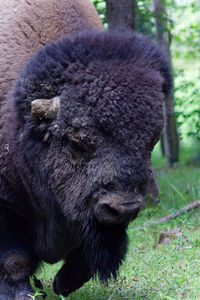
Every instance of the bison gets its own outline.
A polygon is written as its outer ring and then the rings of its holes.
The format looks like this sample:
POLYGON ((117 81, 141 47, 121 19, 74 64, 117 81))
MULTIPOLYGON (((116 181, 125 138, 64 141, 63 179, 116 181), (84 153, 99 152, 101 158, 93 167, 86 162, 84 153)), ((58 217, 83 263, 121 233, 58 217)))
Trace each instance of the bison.
POLYGON ((108 281, 110 277, 116 277, 118 269, 124 258, 127 250, 127 240, 126 229, 130 221, 135 219, 144 202, 144 196, 151 173, 151 151, 158 140, 164 124, 163 99, 171 91, 171 74, 168 61, 163 52, 149 40, 135 34, 115 32, 109 33, 93 30, 87 30, 65 36, 47 45, 34 54, 20 73, 10 98, 1 94, 0 139, 0 300, 12 299, 19 300, 31 299, 28 295, 32 290, 28 279, 35 271, 42 261, 53 263, 64 259, 64 264, 56 276, 53 285, 55 293, 66 296, 83 285, 87 281, 96 275, 103 281, 108 281))
POLYGON ((158 140, 163 126, 163 97, 169 93, 171 86, 171 76, 168 62, 163 52, 148 40, 134 34, 124 33, 109 33, 91 30, 70 35, 47 45, 32 57, 21 72, 15 86, 7 113, 1 117, 4 121, 1 131, 0 190, 0 274, 1 278, 0 299, 30 299, 27 295, 31 291, 29 277, 43 260, 52 264, 62 259, 66 262, 56 276, 53 286, 55 292, 66 296, 97 274, 101 280, 106 281, 112 276, 116 277, 119 266, 123 260, 127 249, 126 229, 130 221, 135 219, 142 206, 146 188, 151 171, 151 151, 158 140))

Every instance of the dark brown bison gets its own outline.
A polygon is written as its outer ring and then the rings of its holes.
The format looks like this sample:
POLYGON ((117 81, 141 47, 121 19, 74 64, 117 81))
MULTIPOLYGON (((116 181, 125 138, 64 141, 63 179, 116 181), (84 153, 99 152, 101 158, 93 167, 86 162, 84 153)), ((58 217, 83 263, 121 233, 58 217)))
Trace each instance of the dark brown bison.
MULTIPOLYGON (((116 277, 118 269, 126 253, 127 247, 126 229, 130 221, 136 217, 142 205, 148 180, 151 175, 151 151, 158 140, 163 126, 163 97, 170 92, 171 80, 169 66, 164 54, 151 42, 134 34, 87 31, 65 37, 44 47, 29 60, 16 83, 8 109, 2 117, 3 124, 1 128, 0 193, 0 299, 30 299, 27 295, 31 290, 28 277, 34 272, 42 260, 52 264, 64 258, 65 263, 56 276, 53 287, 55 292, 66 296, 97 274, 101 280, 106 281, 112 276, 116 277)), ((4 100, 2 107, 7 106, 4 100)))

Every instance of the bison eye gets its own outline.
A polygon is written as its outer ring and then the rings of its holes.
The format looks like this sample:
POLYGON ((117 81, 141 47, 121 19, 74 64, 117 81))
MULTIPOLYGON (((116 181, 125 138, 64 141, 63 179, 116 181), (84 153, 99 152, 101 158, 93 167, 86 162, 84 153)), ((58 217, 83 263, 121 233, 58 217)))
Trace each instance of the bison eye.
POLYGON ((82 142, 81 141, 77 141, 71 140, 69 138, 68 144, 71 148, 77 152, 87 152, 88 150, 88 146, 82 142))
POLYGON ((72 149, 73 151, 81 153, 88 152, 89 150, 89 148, 87 144, 80 140, 74 138, 68 137, 70 136, 65 136, 63 140, 64 140, 64 144, 72 149))

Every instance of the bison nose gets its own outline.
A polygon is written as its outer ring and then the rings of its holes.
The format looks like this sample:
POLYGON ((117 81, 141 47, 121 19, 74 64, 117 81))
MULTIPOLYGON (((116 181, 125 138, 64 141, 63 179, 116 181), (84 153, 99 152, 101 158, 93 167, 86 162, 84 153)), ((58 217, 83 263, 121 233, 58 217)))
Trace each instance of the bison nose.
POLYGON ((141 196, 135 197, 136 198, 132 201, 124 201, 124 198, 116 194, 111 194, 113 195, 107 195, 102 197, 95 206, 94 211, 94 213, 97 219, 101 224, 108 225, 116 225, 124 223, 127 223, 136 218, 142 204, 142 198, 141 196))

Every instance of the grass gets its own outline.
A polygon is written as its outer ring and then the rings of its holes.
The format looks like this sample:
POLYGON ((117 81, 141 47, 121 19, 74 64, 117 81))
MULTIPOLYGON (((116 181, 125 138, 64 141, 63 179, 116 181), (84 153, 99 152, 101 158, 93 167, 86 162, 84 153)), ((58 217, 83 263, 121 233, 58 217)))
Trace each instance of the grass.
MULTIPOLYGON (((141 211, 138 218, 130 225, 128 230, 129 240, 129 251, 122 267, 121 267, 117 281, 111 281, 108 286, 104 286, 97 280, 92 280, 87 283, 79 290, 68 297, 69 300, 96 300, 149 299, 200 299, 200 208, 182 215, 176 219, 169 221, 161 225, 154 225, 145 229, 144 224, 151 220, 155 220, 171 213, 190 202, 200 199, 200 168, 190 165, 181 164, 175 168, 168 168, 165 163, 165 160, 158 154, 158 146, 153 156, 153 160, 159 182, 160 190, 160 203, 156 206, 150 206, 141 211), (158 245, 155 248, 155 237, 162 230, 177 227, 181 229, 181 235, 166 245, 158 245)), ((54 295, 51 288, 53 279, 61 264, 50 266, 45 264, 42 269, 38 271, 37 278, 42 279, 47 295, 47 300, 51 300, 58 299, 58 296, 54 295)), ((182 157, 188 157, 183 150, 182 157)))

